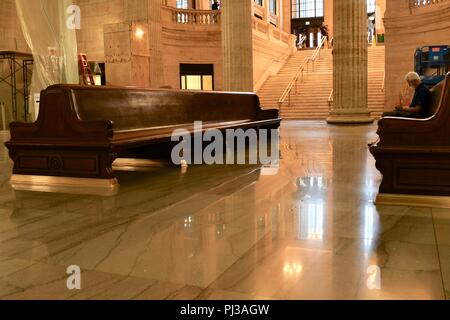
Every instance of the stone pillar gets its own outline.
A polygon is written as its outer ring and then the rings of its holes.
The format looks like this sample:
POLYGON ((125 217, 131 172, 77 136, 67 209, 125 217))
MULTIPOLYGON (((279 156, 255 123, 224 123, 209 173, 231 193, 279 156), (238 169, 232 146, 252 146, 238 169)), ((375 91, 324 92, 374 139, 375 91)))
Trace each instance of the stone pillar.
POLYGON ((144 22, 128 22, 124 23, 107 24, 103 26, 104 34, 104 44, 106 71, 107 84, 116 85, 130 86, 149 87, 149 62, 148 53, 149 49, 148 44, 148 24, 144 22))
POLYGON ((223 58, 224 80, 224 90, 229 91, 253 91, 253 66, 252 23, 252 9, 253 1, 233 0, 221 1, 221 9, 223 58))
POLYGON ((270 9, 269 5, 270 6, 269 0, 263 0, 263 6, 265 10, 265 17, 264 17, 266 22, 269 23, 270 23, 270 18, 271 16, 270 9))
POLYGON ((165 85, 163 65, 162 54, 163 49, 162 36, 161 2, 161 0, 148 0, 148 10, 149 37, 150 59, 149 63, 150 75, 150 86, 153 88, 158 88, 165 85))
POLYGON ((278 29, 279 27, 282 31, 283 29, 284 22, 283 5, 283 0, 277 0, 277 14, 279 19, 278 22, 278 29))
POLYGON ((124 0, 124 22, 104 26, 105 60, 108 65, 106 69, 108 84, 121 85, 128 85, 158 88, 164 85, 164 76, 162 58, 162 41, 161 0, 124 0))
POLYGON ((333 14, 334 36, 333 65, 333 108, 327 121, 329 123, 369 123, 373 122, 368 109, 368 55, 367 32, 367 9, 366 0, 334 0, 333 14))

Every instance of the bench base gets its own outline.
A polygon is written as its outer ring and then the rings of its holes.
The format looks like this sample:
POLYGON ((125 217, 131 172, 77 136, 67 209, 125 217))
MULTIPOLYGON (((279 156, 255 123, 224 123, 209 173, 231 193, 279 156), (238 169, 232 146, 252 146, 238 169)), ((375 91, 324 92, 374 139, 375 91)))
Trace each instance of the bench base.
POLYGON ((115 195, 118 192, 119 186, 117 179, 100 179, 84 178, 62 177, 49 176, 27 175, 19 175, 15 174, 10 178, 10 183, 14 190, 27 191, 52 192, 75 194, 83 194, 107 196, 115 195))
POLYGON ((130 158, 117 158, 112 165, 113 170, 118 171, 154 171, 166 167, 175 166, 171 162, 164 160, 139 159, 130 158))
POLYGON ((446 208, 450 208, 450 196, 437 196, 419 195, 397 194, 391 194, 381 193, 376 197, 375 204, 378 205, 395 205, 404 206, 423 207, 446 208))

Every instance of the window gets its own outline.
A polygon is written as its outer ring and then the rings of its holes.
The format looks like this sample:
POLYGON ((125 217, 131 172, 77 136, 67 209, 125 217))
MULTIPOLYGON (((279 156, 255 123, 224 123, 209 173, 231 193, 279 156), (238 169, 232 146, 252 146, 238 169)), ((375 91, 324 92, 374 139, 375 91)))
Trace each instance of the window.
POLYGON ((296 19, 300 18, 300 14, 299 16, 300 10, 300 5, 299 0, 292 0, 292 4, 291 11, 292 19, 296 19))
POLYGON ((324 13, 324 0, 292 0, 291 14, 293 19, 305 18, 323 17, 324 13))
POLYGON ((188 9, 188 2, 190 1, 186 0, 176 0, 176 7, 182 9, 188 9))
POLYGON ((214 66, 211 64, 180 64, 180 88, 184 90, 207 90, 211 91, 214 90, 214 71, 213 73, 214 66))
POLYGON ((276 0, 269 0, 269 11, 274 14, 276 14, 277 13, 276 0))
POLYGON ((376 0, 367 0, 367 12, 370 13, 375 13, 376 9, 376 0))
POLYGON ((254 1, 257 5, 262 6, 263 4, 263 0, 254 0, 254 1))

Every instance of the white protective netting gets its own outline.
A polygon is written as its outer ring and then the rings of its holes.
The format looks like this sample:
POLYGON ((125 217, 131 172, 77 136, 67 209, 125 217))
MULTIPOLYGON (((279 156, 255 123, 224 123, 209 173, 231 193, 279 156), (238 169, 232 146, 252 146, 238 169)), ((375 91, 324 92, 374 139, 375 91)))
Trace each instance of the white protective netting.
MULTIPOLYGON (((76 32, 74 26, 78 23, 77 19, 79 18, 76 6, 73 6, 72 0, 16 0, 16 5, 17 11, 24 37, 33 54, 34 61, 33 74, 31 88, 31 96, 53 84, 64 83, 79 83, 76 32)), ((33 112, 33 107, 29 109, 33 112)))

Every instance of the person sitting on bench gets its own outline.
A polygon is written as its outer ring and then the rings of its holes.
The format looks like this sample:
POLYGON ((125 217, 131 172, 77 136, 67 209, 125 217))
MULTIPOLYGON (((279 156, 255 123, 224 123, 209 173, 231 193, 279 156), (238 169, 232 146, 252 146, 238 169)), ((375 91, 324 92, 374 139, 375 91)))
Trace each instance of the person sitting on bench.
POLYGON ((383 117, 389 116, 396 117, 419 118, 427 118, 429 115, 429 108, 431 101, 431 93, 429 89, 425 86, 421 80, 419 75, 415 72, 410 72, 404 77, 410 87, 415 88, 415 93, 412 101, 409 107, 401 106, 396 106, 395 109, 397 111, 383 113, 383 117))

